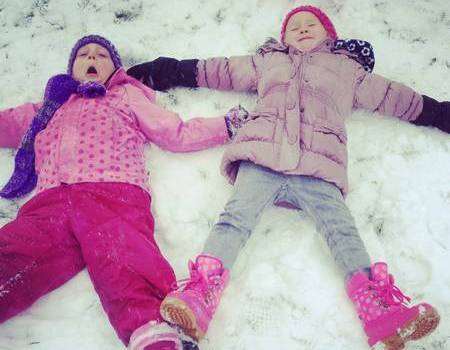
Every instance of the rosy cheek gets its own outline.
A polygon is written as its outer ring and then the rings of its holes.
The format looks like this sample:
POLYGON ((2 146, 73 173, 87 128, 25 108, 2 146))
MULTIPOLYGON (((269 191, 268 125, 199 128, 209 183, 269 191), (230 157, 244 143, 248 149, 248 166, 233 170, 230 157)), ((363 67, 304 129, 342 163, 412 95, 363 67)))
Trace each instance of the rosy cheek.
POLYGON ((79 65, 75 66, 74 65, 73 72, 74 77, 80 77, 82 76, 81 71, 81 69, 79 65))

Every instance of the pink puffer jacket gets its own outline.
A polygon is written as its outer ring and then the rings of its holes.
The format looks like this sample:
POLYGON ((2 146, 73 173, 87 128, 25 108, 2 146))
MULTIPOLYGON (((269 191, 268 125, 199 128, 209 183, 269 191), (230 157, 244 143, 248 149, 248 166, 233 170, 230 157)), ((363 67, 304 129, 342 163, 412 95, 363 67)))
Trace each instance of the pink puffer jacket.
MULTIPOLYGON (((225 143, 229 138, 223 117, 209 118, 194 118, 184 123, 177 114, 164 109, 156 104, 153 91, 125 73, 124 69, 119 69, 109 80, 106 95, 90 99, 74 94, 57 111, 45 129, 37 135, 35 142, 36 164, 36 172, 38 176, 37 192, 65 183, 94 182, 123 182, 137 185, 148 190, 148 176, 144 156, 144 145, 150 141, 167 150, 177 152, 197 151, 225 143)), ((22 138, 41 104, 29 103, 18 107, 0 111, 0 147, 18 147, 22 138)))
POLYGON ((199 86, 223 90, 256 91, 258 95, 257 107, 252 113, 254 119, 248 122, 239 132, 233 143, 226 148, 222 163, 222 172, 233 184, 241 160, 248 160, 286 174, 296 174, 314 176, 335 184, 340 188, 344 195, 348 192, 346 133, 344 119, 356 108, 362 108, 408 121, 415 120, 422 111, 423 101, 422 96, 406 86, 386 79, 378 75, 366 72, 360 64, 345 55, 331 52, 332 41, 328 39, 311 52, 302 53, 290 47, 289 49, 278 43, 264 47, 255 55, 226 58, 213 58, 199 61, 197 80, 199 86))

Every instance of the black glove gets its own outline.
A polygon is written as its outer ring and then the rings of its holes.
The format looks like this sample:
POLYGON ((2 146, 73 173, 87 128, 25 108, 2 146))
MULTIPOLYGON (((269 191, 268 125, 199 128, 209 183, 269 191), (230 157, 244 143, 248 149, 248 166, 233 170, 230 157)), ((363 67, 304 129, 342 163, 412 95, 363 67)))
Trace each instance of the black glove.
POLYGON ((447 133, 450 133, 450 101, 439 102, 427 96, 423 95, 423 109, 421 113, 417 119, 411 122, 417 125, 426 126, 432 126, 437 128, 447 133))
POLYGON ((165 57, 160 57, 152 61, 148 62, 131 67, 127 70, 127 74, 141 81, 146 85, 155 90, 162 91, 166 90, 170 88, 179 86, 186 87, 198 87, 197 80, 197 59, 185 60, 180 61, 173 58, 165 57))

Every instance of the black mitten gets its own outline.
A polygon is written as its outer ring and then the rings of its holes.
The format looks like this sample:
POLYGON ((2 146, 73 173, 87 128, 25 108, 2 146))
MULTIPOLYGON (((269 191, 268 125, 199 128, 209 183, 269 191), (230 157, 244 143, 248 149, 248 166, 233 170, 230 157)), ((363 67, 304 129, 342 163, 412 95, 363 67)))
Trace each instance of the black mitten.
POLYGON ((427 96, 423 95, 423 109, 421 113, 417 119, 411 122, 417 125, 426 126, 432 126, 437 128, 447 133, 450 133, 450 101, 439 102, 434 99, 427 96))
POLYGON ((131 67, 127 70, 127 74, 141 81, 146 85, 156 90, 161 91, 180 86, 185 87, 197 87, 197 59, 185 60, 180 61, 176 59, 167 57, 160 57, 152 61, 148 62, 131 67))

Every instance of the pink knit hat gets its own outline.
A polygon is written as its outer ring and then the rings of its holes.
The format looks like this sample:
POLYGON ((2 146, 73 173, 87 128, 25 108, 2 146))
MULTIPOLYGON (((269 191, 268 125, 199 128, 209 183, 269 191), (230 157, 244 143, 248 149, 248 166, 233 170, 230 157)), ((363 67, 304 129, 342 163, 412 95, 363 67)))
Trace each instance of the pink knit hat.
POLYGON ((332 39, 337 39, 337 34, 335 28, 333 24, 329 18, 323 11, 318 8, 313 6, 306 5, 304 6, 300 6, 290 11, 285 17, 282 24, 281 35, 281 42, 284 43, 284 39, 285 35, 286 27, 290 18, 296 13, 304 11, 309 12, 315 15, 319 20, 332 39))

